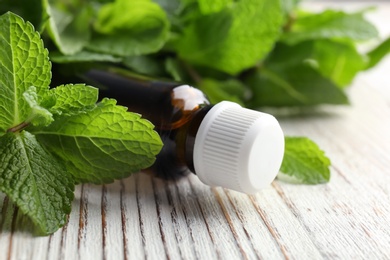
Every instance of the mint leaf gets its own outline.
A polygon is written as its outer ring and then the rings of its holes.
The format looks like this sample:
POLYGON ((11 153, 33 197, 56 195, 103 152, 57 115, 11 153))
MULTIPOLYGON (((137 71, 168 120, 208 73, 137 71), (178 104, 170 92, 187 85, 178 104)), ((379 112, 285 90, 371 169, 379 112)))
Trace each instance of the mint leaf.
POLYGON ((282 13, 280 5, 280 1, 256 0, 243 0, 230 5, 218 13, 200 16, 196 19, 185 29, 184 34, 177 42, 177 46, 180 57, 189 62, 200 65, 213 68, 235 75, 243 70, 253 66, 269 52, 279 34, 282 21, 282 13))
MULTIPOLYGON (((273 106, 277 107, 288 106, 312 106, 320 104, 348 104, 348 99, 344 92, 330 79, 320 73, 331 75, 336 80, 342 79, 343 80, 348 79, 348 73, 341 75, 330 66, 335 62, 341 63, 338 68, 344 72, 348 72, 356 73, 356 64, 352 65, 343 59, 343 55, 340 54, 341 62, 334 54, 326 55, 329 48, 325 45, 333 46, 337 52, 338 41, 335 43, 328 40, 316 40, 314 41, 306 41, 296 45, 277 44, 275 49, 260 68, 247 75, 244 80, 247 86, 251 88, 253 94, 251 102, 251 107, 273 106)), ((351 62, 356 61, 352 58, 351 62)))
POLYGON ((89 28, 89 22, 92 17, 92 11, 90 7, 83 3, 83 1, 75 1, 71 4, 63 5, 57 1, 51 0, 45 0, 49 2, 46 5, 47 11, 50 15, 48 32, 55 44, 62 53, 70 55, 81 51, 83 47, 87 45, 91 36, 89 28), (64 8, 65 5, 68 8, 64 8))
POLYGON ((153 2, 147 0, 137 1, 117 0, 114 2, 103 5, 99 11, 98 17, 95 26, 97 32, 88 46, 89 50, 120 56, 133 56, 151 53, 155 52, 162 48, 167 39, 169 31, 169 23, 166 15, 163 9, 153 2))
POLYGON ((65 161, 69 171, 72 173, 78 182, 83 182, 104 183, 111 182, 115 179, 126 177, 130 174, 150 166, 155 160, 155 155, 160 151, 162 144, 158 135, 153 129, 153 125, 148 121, 140 118, 140 115, 127 112, 125 107, 116 106, 114 100, 105 99, 94 108, 87 113, 82 113, 70 116, 58 116, 52 124, 43 129, 31 129, 39 141, 65 161))
POLYGON ((199 7, 202 14, 207 14, 214 13, 218 12, 222 10, 227 6, 234 2, 231 0, 216 0, 212 1, 206 0, 198 0, 199 7))
POLYGON ((352 43, 335 41, 325 39, 323 40, 309 40, 293 45, 281 44, 277 44, 275 49, 268 58, 266 62, 268 64, 272 64, 281 67, 294 66, 306 62, 311 63, 316 70, 323 76, 331 80, 340 87, 349 85, 358 72, 364 69, 366 65, 366 60, 356 49, 356 48, 352 43))
POLYGON ((179 15, 185 8, 186 1, 180 0, 154 0, 152 1, 156 3, 165 11, 169 21, 173 27, 180 24, 181 23, 179 15))
POLYGON ((298 64, 294 66, 280 67, 264 67, 246 78, 245 82, 247 86, 251 88, 253 95, 250 106, 255 107, 272 106, 276 107, 291 106, 311 106, 321 104, 348 104, 348 99, 344 92, 338 88, 335 84, 320 74, 308 64, 298 64))
POLYGON ((377 47, 370 51, 367 55, 369 57, 369 61, 366 67, 366 69, 369 69, 377 65, 386 55, 390 53, 390 38, 389 38, 383 42, 377 46, 377 47))
POLYGON ((283 35, 282 40, 289 44, 295 44, 302 41, 316 39, 341 39, 361 41, 371 39, 377 36, 378 33, 375 27, 365 19, 362 12, 350 14, 341 11, 327 10, 318 14, 312 14, 299 17, 296 19, 291 27, 289 32, 283 35))
POLYGON ((149 56, 131 56, 123 59, 123 64, 127 67, 131 69, 132 71, 146 75, 153 76, 160 76, 164 74, 164 70, 163 65, 159 60, 149 56))
POLYGON ((176 81, 180 81, 184 82, 186 78, 186 74, 187 74, 182 65, 177 59, 169 58, 168 57, 165 61, 165 71, 176 81))
POLYGON ((98 89, 93 87, 82 84, 68 84, 59 86, 51 90, 56 100, 55 106, 51 107, 51 111, 54 111, 59 114, 65 113, 66 114, 73 114, 82 112, 89 109, 93 108, 98 99, 98 89))
POLYGON ((50 53, 50 60, 56 63, 64 63, 95 62, 110 62, 117 63, 122 61, 122 58, 116 57, 112 55, 92 52, 85 50, 81 51, 71 55, 65 55, 59 52, 54 51, 50 53))
POLYGON ((314 142, 307 138, 303 137, 285 137, 285 153, 281 168, 281 172, 293 177, 302 183, 311 184, 316 184, 328 182, 330 178, 330 169, 329 171, 330 161, 314 142))
POLYGON ((35 126, 46 126, 50 124, 54 120, 53 117, 52 113, 47 109, 41 106, 38 100, 38 97, 35 86, 31 86, 28 90, 23 93, 23 96, 29 105, 31 109, 30 113, 29 118, 25 119, 26 123, 31 123, 35 126))
POLYGON ((72 177, 66 171, 65 166, 44 149, 30 133, 24 131, 18 134, 8 133, 0 138, 0 190, 6 194, 20 209, 25 214, 31 218, 34 223, 38 226, 43 234, 50 234, 54 232, 66 222, 66 215, 70 213, 73 196, 74 185, 72 177))
POLYGON ((182 0, 154 0, 153 2, 157 3, 161 8, 163 8, 168 15, 170 14, 173 15, 177 13, 180 8, 182 0))
POLYGON ((326 77, 330 79, 339 86, 346 86, 351 83, 354 78, 358 72, 364 69, 366 65, 366 61, 364 57, 359 53, 354 45, 350 43, 346 43, 336 42, 328 40, 321 41, 316 41, 314 46, 313 59, 318 61, 318 69, 321 74, 326 77))
POLYGON ((227 100, 243 105, 243 101, 245 93, 245 85, 239 81, 234 79, 223 81, 218 81, 213 79, 209 79, 205 78, 207 79, 203 79, 199 85, 199 88, 206 93, 208 98, 212 104, 215 104, 222 101, 227 100))
POLYGON ((31 107, 23 95, 31 86, 35 86, 37 94, 40 95, 47 91, 50 81, 51 70, 51 65, 48 59, 48 52, 44 47, 39 35, 30 23, 25 23, 22 18, 11 13, 6 13, 0 17, 0 76, 0 136, 9 128, 17 125, 29 118, 31 112, 31 107))

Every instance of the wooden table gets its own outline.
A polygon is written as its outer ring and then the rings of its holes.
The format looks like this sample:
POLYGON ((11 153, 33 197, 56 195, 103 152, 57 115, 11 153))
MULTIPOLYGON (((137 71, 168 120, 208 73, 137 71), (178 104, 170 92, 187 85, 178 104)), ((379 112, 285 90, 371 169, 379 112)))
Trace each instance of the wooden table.
MULTIPOLYGON (((72 211, 67 225, 51 236, 45 237, 33 237, 28 233, 13 231, 20 218, 10 201, 0 194, 0 259, 179 259, 291 259, 390 259, 390 58, 378 67, 357 77, 349 91, 352 105, 347 107, 327 107, 319 114, 280 119, 283 129, 287 135, 306 135, 315 140, 326 152, 333 162, 331 169, 332 177, 328 184, 314 186, 290 184, 275 180, 271 186, 252 197, 219 188, 211 188, 202 184, 193 176, 176 183, 163 182, 141 174, 105 186, 83 185, 77 187, 72 211)), ((379 26, 382 37, 390 35, 390 3, 380 2, 380 10, 368 16, 379 26)), ((366 4, 360 3, 351 5, 341 4, 344 8, 355 9, 366 4)), ((325 2, 310 3, 310 8, 323 8, 325 2)))

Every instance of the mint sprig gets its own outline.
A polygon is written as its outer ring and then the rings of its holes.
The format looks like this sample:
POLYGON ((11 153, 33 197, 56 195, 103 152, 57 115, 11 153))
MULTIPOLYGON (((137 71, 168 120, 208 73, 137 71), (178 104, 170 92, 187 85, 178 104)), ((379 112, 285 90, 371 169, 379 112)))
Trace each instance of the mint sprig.
POLYGON ((66 222, 66 215, 70 212, 75 182, 106 183, 138 171, 151 165, 162 146, 161 140, 150 122, 141 118, 139 114, 129 113, 125 107, 115 105, 117 101, 106 99, 96 105, 98 92, 96 88, 80 84, 69 84, 49 89, 51 75, 48 51, 44 48, 42 40, 31 24, 15 14, 8 12, 0 17, 0 75, 0 170, 0 190, 9 196, 24 213, 29 216, 43 234, 49 234, 54 232, 66 222))

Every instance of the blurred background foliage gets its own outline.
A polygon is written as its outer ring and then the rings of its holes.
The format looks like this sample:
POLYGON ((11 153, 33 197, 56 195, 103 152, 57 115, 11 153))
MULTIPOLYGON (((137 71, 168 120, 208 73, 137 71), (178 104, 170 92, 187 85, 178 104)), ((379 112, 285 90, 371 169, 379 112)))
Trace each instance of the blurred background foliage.
POLYGON ((267 107, 310 107, 321 104, 348 104, 348 98, 344 90, 359 72, 374 67, 390 50, 390 40, 385 41, 368 53, 358 52, 358 44, 378 39, 378 31, 364 16, 369 9, 351 13, 335 10, 325 10, 319 13, 312 13, 300 9, 298 0, 271 1, 267 0, 214 0, 139 0, 135 1, 119 0, 0 0, 0 12, 13 11, 32 23, 44 35, 45 45, 49 48, 52 62, 65 67, 83 68, 100 64, 116 64, 136 73, 158 78, 166 78, 195 85, 204 91, 213 103, 223 100, 231 100, 252 108, 267 107))

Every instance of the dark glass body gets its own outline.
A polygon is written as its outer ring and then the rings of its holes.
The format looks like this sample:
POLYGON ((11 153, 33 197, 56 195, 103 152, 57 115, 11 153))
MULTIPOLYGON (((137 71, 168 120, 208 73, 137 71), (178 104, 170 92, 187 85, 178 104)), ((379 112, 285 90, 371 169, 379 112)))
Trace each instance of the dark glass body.
POLYGON ((195 137, 200 124, 202 120, 211 107, 208 100, 200 90, 189 86, 176 83, 131 77, 127 75, 127 72, 114 68, 113 69, 97 70, 90 70, 79 76, 83 82, 99 88, 99 98, 107 97, 116 99, 118 104, 127 107, 129 111, 138 113, 153 123, 163 142, 163 148, 156 158, 155 163, 146 171, 158 177, 169 180, 175 180, 192 172, 195 173, 193 163, 193 149, 195 137))

